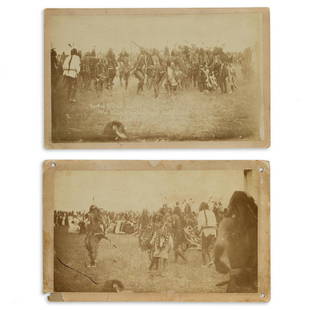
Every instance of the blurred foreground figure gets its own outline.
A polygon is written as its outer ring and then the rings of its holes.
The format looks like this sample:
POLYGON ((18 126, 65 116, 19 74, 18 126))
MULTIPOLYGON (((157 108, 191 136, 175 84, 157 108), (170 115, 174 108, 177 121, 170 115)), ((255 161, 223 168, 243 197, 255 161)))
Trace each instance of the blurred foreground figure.
POLYGON ((227 292, 233 293, 240 292, 257 292, 258 264, 258 208, 253 198, 249 196, 243 191, 235 191, 231 197, 226 215, 220 223, 218 229, 218 237, 215 246, 215 267, 218 272, 231 275, 229 279, 225 284, 227 284, 227 292))
POLYGON ((124 125, 120 122, 116 121, 112 121, 112 122, 107 123, 105 127, 103 132, 103 136, 105 141, 114 141, 125 140, 128 138, 124 125))

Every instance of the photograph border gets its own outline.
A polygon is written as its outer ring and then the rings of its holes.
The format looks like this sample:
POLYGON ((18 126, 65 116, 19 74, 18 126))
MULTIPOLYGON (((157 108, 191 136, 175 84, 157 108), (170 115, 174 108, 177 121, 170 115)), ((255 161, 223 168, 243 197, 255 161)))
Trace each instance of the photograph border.
POLYGON ((270 19, 269 8, 265 7, 252 7, 248 8, 131 8, 89 9, 45 9, 44 12, 44 145, 46 149, 122 149, 126 148, 130 149, 165 148, 258 148, 268 148, 270 145, 270 49, 270 19), (217 141, 190 141, 138 142, 74 142, 56 143, 52 141, 52 121, 51 86, 50 51, 50 34, 49 17, 55 15, 128 15, 132 14, 145 15, 149 14, 158 15, 179 15, 198 14, 241 13, 248 13, 259 12, 263 14, 262 30, 263 46, 263 53, 262 57, 263 61, 262 86, 263 94, 262 98, 263 102, 263 117, 260 128, 263 132, 263 139, 255 141, 248 140, 238 141, 229 140, 217 141))
POLYGON ((115 160, 47 160, 43 162, 43 293, 51 293, 48 297, 48 301, 163 301, 186 302, 268 302, 270 299, 270 166, 268 161, 246 160, 219 160, 175 161, 115 160), (231 170, 234 169, 256 169, 261 173, 259 178, 258 217, 258 293, 177 293, 173 292, 159 293, 119 293, 65 292, 54 292, 54 215, 54 190, 55 172, 63 170, 68 171, 80 171, 84 170, 103 171, 139 171, 143 170, 147 171, 178 170, 231 170))

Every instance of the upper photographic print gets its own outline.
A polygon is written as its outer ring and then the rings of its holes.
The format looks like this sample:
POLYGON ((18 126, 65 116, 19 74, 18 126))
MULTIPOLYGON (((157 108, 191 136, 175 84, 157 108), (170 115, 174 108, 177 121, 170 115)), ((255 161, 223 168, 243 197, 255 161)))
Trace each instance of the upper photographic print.
POLYGON ((222 9, 46 9, 45 17, 45 147, 50 148, 244 148, 267 148, 270 144, 269 8, 226 8, 222 9))

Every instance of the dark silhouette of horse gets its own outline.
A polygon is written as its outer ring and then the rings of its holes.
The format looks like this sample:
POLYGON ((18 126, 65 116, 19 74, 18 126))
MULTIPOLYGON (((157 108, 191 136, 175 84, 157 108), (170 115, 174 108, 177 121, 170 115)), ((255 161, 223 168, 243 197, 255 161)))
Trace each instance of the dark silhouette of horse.
POLYGON ((215 265, 217 272, 230 274, 230 280, 217 285, 228 284, 227 288, 227 292, 257 292, 257 271, 258 237, 258 220, 257 222, 258 209, 254 199, 242 191, 235 191, 231 197, 226 215, 219 224, 217 238, 215 246, 215 265), (229 262, 227 264, 223 259, 225 253, 229 262))

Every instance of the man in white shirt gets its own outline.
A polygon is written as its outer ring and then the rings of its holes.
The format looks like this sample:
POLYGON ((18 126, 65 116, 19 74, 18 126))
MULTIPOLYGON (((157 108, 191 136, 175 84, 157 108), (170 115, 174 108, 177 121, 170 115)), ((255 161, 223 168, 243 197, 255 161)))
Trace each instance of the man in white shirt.
POLYGON ((166 86, 168 90, 169 94, 170 95, 174 95, 176 91, 177 85, 175 70, 175 65, 173 62, 169 63, 168 61, 167 72, 167 81, 166 86))
POLYGON ((209 266, 213 264, 213 252, 212 254, 215 241, 216 240, 217 222, 214 212, 210 209, 208 203, 202 202, 199 208, 198 221, 198 227, 201 233, 201 237, 202 257, 203 265, 206 265, 206 253, 208 256, 209 262, 209 266))
POLYGON ((73 48, 71 51, 71 55, 66 58, 63 64, 63 76, 64 74, 67 90, 67 97, 68 101, 72 102, 76 102, 76 97, 75 99, 77 83, 77 78, 80 71, 80 58, 78 55, 77 49, 73 48))

